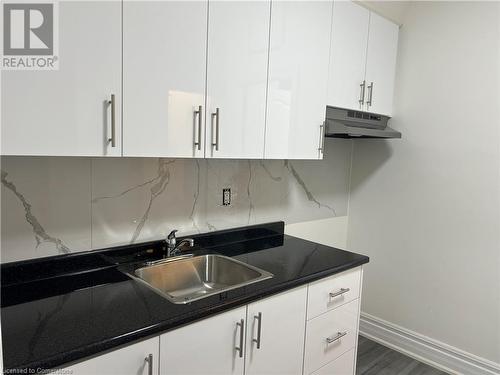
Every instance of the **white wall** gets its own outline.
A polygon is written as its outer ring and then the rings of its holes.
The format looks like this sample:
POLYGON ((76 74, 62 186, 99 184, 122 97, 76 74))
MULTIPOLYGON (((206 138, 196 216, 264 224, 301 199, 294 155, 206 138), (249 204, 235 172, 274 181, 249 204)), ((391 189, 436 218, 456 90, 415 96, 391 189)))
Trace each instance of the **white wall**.
POLYGON ((377 317, 481 357, 500 363, 500 136, 500 2, 413 2, 408 10, 401 29, 394 117, 391 125, 402 132, 404 139, 388 141, 355 141, 348 229, 348 249, 369 255, 371 260, 365 271, 362 310, 377 317))
POLYGON ((324 219, 307 221, 289 224, 285 225, 285 233, 294 236, 326 245, 342 249, 346 249, 347 245, 347 232, 348 216, 340 216, 324 219))
POLYGON ((396 1, 392 0, 388 1, 372 0, 355 0, 353 1, 367 8, 400 25, 403 23, 405 15, 411 3, 410 1, 396 1))

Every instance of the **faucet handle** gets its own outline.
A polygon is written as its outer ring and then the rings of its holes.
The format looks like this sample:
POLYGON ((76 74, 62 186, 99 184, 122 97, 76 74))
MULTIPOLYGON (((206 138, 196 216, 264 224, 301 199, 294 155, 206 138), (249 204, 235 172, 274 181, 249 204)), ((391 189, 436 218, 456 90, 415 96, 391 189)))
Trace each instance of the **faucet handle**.
POLYGON ((168 240, 175 239, 176 237, 175 233, 179 231, 177 230, 172 230, 167 237, 168 240))

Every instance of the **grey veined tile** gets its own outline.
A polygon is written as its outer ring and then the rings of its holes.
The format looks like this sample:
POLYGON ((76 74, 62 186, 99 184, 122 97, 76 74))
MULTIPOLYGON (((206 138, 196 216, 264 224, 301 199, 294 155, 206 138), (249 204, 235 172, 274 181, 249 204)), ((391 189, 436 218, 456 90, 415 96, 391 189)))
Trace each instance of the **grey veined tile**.
POLYGON ((1 235, 2 263, 7 262, 87 250, 91 247, 90 180, 90 158, 27 157, 2 157, 1 192, 1 212, 2 218, 1 235))
POLYGON ((131 158, 124 159, 98 158, 92 160, 92 209, 93 247, 97 248, 106 246, 139 242, 164 238, 171 229, 178 229, 181 236, 207 230, 204 224, 204 204, 203 200, 204 186, 204 161, 195 159, 131 158))
POLYGON ((182 159, 140 158, 2 157, 2 261, 4 262, 159 239, 163 238, 171 229, 178 229, 182 235, 279 220, 292 223, 346 215, 350 152, 350 142, 326 142, 325 160, 319 161, 182 159), (232 193, 231 206, 222 205, 223 188, 230 188, 232 193))

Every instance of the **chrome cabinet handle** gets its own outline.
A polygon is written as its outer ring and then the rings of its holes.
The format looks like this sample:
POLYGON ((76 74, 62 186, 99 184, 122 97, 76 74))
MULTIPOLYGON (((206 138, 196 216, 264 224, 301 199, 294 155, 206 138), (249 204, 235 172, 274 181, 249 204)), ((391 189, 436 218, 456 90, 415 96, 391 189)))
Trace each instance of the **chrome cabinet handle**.
POLYGON ((115 147, 116 145, 116 140, 115 127, 116 123, 115 118, 115 94, 111 94, 111 98, 108 102, 108 103, 111 107, 111 137, 107 141, 111 143, 111 147, 115 147))
POLYGON ((240 329, 240 338, 239 347, 234 348, 239 352, 239 357, 242 358, 243 356, 244 337, 244 319, 241 319, 241 321, 236 323, 237 327, 238 325, 240 329))
POLYGON ((213 133, 214 117, 215 119, 215 142, 212 141, 212 146, 215 146, 215 150, 218 151, 219 149, 219 108, 216 108, 216 112, 215 112, 211 114, 212 124, 212 135, 213 133))
POLYGON ((148 364, 148 375, 153 375, 153 356, 154 355, 150 354, 145 358, 145 362, 149 363, 148 364))
POLYGON ((338 333, 334 336, 328 337, 326 339, 327 344, 330 344, 334 342, 347 335, 347 331, 343 331, 345 332, 336 332, 338 333))
POLYGON ((198 138, 197 142, 195 139, 194 145, 198 147, 196 148, 199 150, 201 150, 201 138, 202 118, 202 107, 201 104, 198 108, 198 110, 194 111, 195 120, 197 117, 197 124, 198 138))
POLYGON ((329 293, 330 298, 333 298, 344 294, 350 291, 350 288, 341 288, 339 291, 335 292, 333 292, 329 293))
POLYGON ((318 148, 318 150, 322 155, 324 152, 324 142, 326 127, 325 128, 325 123, 324 121, 322 125, 320 125, 320 144, 318 148))
POLYGON ((364 79, 360 85, 360 97, 358 101, 362 106, 364 104, 365 90, 366 86, 366 82, 364 79))
POLYGON ((372 105, 372 101, 373 91, 374 84, 372 81, 368 87, 368 99, 366 103, 368 107, 372 105))
POLYGON ((257 344, 256 346, 258 350, 259 348, 260 350, 261 340, 261 328, 262 318, 262 314, 260 311, 257 316, 256 314, 254 317, 254 319, 258 321, 257 330, 257 337, 258 338, 251 340, 257 344))

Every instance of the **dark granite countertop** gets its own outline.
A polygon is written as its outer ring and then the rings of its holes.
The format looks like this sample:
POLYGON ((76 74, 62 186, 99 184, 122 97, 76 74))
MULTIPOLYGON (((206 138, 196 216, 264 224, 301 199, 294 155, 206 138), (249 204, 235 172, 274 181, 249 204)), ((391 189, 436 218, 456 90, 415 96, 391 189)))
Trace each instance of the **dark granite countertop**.
POLYGON ((183 305, 173 304, 146 286, 130 278, 126 273, 147 260, 160 258, 164 244, 160 241, 89 252, 2 265, 1 325, 3 345, 4 365, 5 369, 46 369, 60 367, 67 363, 80 360, 118 346, 156 335, 194 321, 250 302, 369 262, 368 257, 304 240, 283 234, 284 222, 278 222, 195 236, 196 243, 204 249, 198 251, 217 253, 232 257, 272 273, 275 277, 260 282, 183 305))

